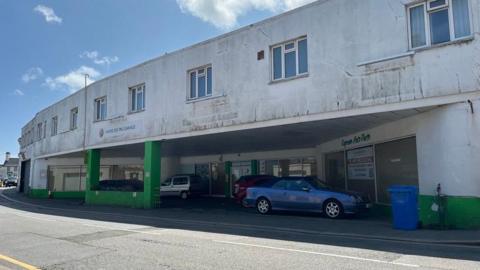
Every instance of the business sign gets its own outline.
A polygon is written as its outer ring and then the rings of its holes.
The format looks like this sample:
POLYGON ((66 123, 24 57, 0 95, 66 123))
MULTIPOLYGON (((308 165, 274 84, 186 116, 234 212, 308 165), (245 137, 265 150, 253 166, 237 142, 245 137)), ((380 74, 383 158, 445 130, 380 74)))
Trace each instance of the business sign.
POLYGON ((345 147, 346 146, 358 144, 360 143, 369 141, 371 137, 370 134, 366 133, 362 133, 362 134, 355 136, 352 138, 342 139, 341 141, 341 145, 345 147))
POLYGON ((365 147, 347 151, 347 164, 348 180, 374 180, 374 155, 373 146, 368 146, 370 147, 365 147))
POLYGON ((117 137, 128 132, 136 129, 137 128, 135 124, 130 124, 122 126, 119 127, 105 128, 100 129, 99 133, 98 131, 98 135, 101 137, 99 138, 108 137, 117 137))

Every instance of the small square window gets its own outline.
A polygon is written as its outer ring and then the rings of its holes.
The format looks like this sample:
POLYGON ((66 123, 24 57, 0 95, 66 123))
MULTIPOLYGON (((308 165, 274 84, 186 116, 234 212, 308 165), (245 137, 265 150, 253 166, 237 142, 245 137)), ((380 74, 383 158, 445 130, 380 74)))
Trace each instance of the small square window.
POLYGON ((289 43, 285 45, 285 50, 290 50, 295 48, 295 43, 291 42, 293 43, 289 43))
POLYGON ((257 60, 263 60, 264 58, 264 51, 262 50, 263 51, 259 51, 257 54, 257 60))

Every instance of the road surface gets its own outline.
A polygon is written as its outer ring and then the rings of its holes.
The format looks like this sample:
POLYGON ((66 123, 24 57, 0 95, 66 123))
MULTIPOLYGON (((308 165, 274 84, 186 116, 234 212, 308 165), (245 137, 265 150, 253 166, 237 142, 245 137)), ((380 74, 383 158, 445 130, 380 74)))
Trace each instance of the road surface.
POLYGON ((149 226, 136 222, 135 217, 130 215, 116 216, 116 221, 106 221, 108 217, 103 218, 97 213, 82 212, 81 217, 73 217, 71 209, 49 211, 42 211, 34 205, 19 205, 0 196, 0 270, 9 269, 230 269, 385 269, 480 269, 480 246, 443 245, 414 243, 302 234, 286 231, 266 233, 260 230, 257 237, 254 228, 237 228, 222 223, 206 230, 207 224, 186 224, 180 220, 176 227, 174 219, 167 228, 160 223, 149 226), (248 234, 242 231, 249 230, 248 234))

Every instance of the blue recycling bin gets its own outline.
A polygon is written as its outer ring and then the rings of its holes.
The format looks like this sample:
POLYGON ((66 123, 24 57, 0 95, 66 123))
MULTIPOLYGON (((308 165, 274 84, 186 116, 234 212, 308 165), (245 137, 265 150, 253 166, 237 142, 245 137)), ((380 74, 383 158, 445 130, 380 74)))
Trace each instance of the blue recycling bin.
POLYGON ((419 220, 418 213, 418 188, 415 186, 407 186, 395 185, 390 187, 388 190, 391 196, 391 200, 393 216, 393 228, 401 230, 413 230, 417 229, 418 221, 419 220))

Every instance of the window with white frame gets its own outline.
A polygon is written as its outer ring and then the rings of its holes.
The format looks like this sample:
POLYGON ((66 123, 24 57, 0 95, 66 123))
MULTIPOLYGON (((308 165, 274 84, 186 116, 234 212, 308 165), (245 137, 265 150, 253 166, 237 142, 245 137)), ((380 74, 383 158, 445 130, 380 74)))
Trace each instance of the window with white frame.
POLYGON ((43 136, 43 138, 46 138, 47 128, 47 122, 45 119, 44 123, 43 136))
POLYGON ((73 130, 77 128, 78 126, 78 107, 73 109, 72 109, 70 113, 70 130, 73 130))
POLYGON ((94 109, 95 117, 95 121, 99 121, 106 120, 107 112, 107 101, 106 97, 103 97, 95 99, 95 111, 94 109))
POLYGON ((57 135, 58 131, 58 117, 56 116, 52 118, 51 123, 51 136, 53 136, 57 135))
POLYGON ((188 72, 189 78, 188 99, 193 100, 191 99, 196 99, 211 96, 212 94, 213 71, 211 66, 206 66, 199 68, 195 69, 188 72))
POLYGON ((145 84, 142 84, 137 86, 129 88, 129 111, 133 113, 133 112, 137 112, 142 111, 145 109, 145 84))
POLYGON ((37 140, 41 140, 42 139, 43 131, 43 125, 42 123, 38 123, 37 126, 37 140))
POLYGON ((410 42, 410 48, 416 49, 460 39, 471 36, 471 26, 469 6, 469 0, 427 0, 408 7, 410 42))
POLYGON ((291 78, 308 73, 308 53, 307 38, 303 37, 296 40, 291 41, 281 44, 272 47, 271 51, 272 67, 272 79, 273 81, 291 78))

